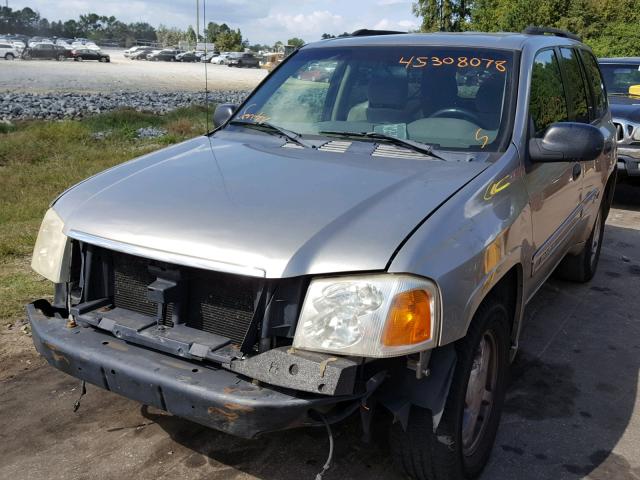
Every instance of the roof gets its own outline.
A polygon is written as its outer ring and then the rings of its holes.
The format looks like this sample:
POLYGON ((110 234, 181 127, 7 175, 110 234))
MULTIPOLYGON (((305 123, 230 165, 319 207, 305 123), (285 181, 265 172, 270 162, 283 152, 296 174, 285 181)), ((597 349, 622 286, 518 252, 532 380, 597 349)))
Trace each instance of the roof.
POLYGON ((626 64, 631 64, 635 65, 640 64, 640 57, 619 57, 617 58, 599 58, 598 61, 600 63, 605 63, 626 64))
POLYGON ((582 43, 567 38, 551 35, 536 35, 516 33, 443 32, 437 33, 415 33, 346 37, 340 37, 332 39, 324 40, 307 45, 303 48, 366 46, 420 45, 431 46, 451 46, 491 48, 511 50, 522 50, 526 44, 533 43, 542 47, 546 46, 575 44, 582 45, 582 43))

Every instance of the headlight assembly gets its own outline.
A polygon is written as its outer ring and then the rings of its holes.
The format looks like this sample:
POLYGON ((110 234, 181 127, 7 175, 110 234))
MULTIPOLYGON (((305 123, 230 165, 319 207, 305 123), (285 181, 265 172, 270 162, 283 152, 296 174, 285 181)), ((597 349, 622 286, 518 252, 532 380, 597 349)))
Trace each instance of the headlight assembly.
POLYGON ((440 302, 438 290, 434 283, 424 278, 407 275, 381 274, 314 279, 308 289, 296 330, 293 346, 300 349, 368 357, 386 357, 403 355, 432 348, 436 345, 440 324, 440 302))
POLYGON ((71 254, 71 243, 69 238, 62 232, 64 225, 63 221, 51 207, 46 213, 42 222, 34 248, 31 266, 34 271, 55 283, 69 282, 71 254))

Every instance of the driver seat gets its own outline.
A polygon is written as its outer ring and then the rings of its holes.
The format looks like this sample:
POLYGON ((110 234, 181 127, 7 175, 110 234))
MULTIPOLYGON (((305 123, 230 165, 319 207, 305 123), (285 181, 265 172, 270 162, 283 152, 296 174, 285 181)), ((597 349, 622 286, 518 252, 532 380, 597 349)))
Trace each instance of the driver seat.
POLYGON ((422 112, 424 118, 429 117, 441 109, 457 107, 459 102, 457 81, 455 69, 448 67, 435 67, 431 69, 425 69, 423 74, 421 88, 422 112))

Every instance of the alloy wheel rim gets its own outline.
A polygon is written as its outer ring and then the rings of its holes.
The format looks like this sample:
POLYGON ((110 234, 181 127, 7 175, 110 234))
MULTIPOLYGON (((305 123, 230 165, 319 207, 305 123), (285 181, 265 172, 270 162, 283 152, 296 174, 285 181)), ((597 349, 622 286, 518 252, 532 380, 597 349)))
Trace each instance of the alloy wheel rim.
POLYGON ((497 368, 497 344, 494 334, 490 331, 486 331, 483 335, 475 352, 466 392, 462 423, 462 448, 464 456, 470 456, 475 453, 486 430, 493 407, 498 375, 497 368))

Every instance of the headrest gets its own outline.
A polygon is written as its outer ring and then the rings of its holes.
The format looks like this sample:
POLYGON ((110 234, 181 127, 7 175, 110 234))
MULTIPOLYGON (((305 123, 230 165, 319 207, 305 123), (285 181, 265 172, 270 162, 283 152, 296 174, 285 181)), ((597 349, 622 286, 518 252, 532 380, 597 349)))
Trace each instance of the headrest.
POLYGON ((423 75, 421 89, 421 102, 424 113, 433 112, 442 108, 452 108, 458 103, 458 88, 456 79, 455 70, 444 67, 439 67, 430 70, 425 68, 423 75))
POLYGON ((368 92, 369 108, 380 108, 403 109, 406 105, 408 93, 408 81, 406 77, 386 75, 372 78, 369 84, 368 92))

